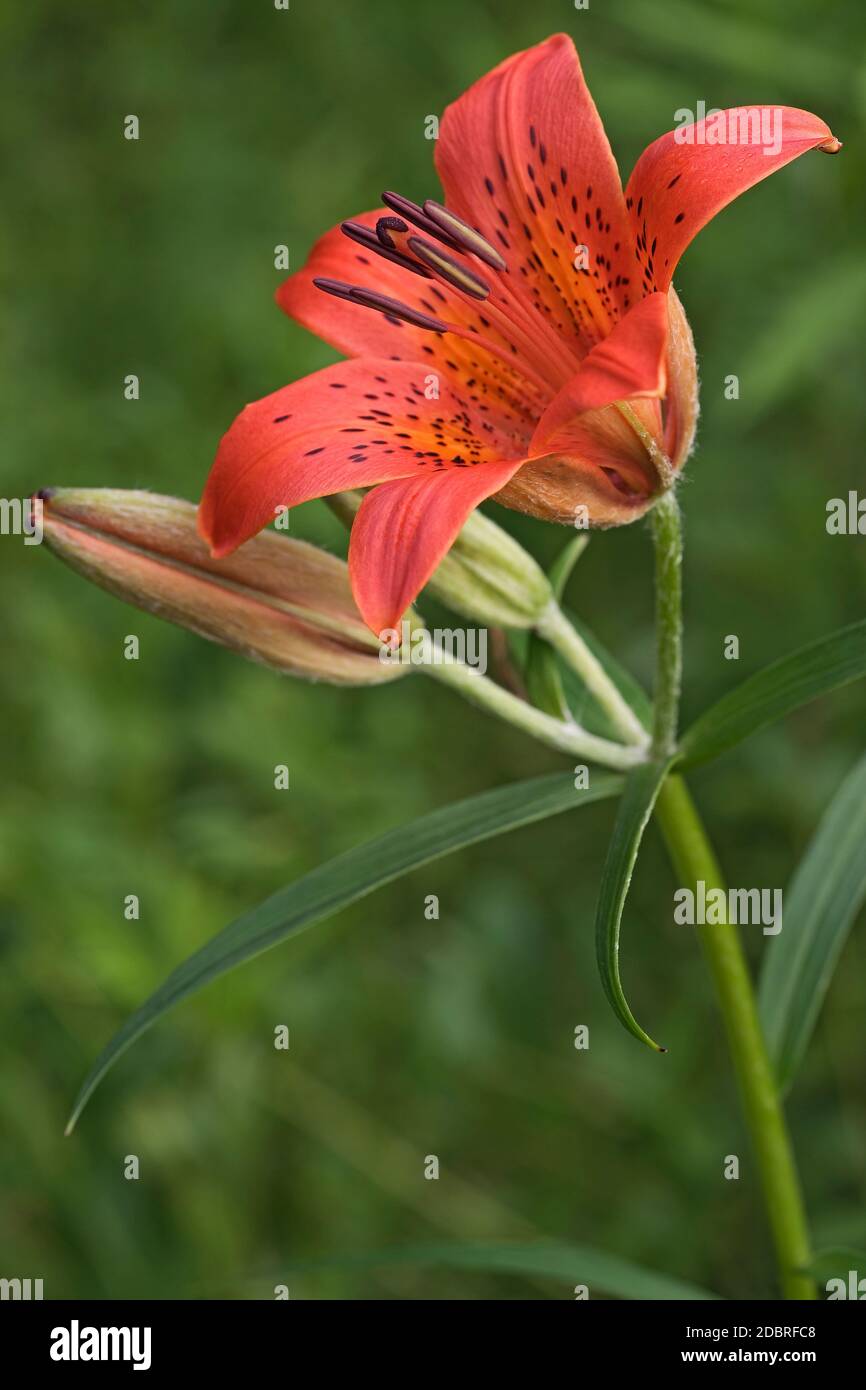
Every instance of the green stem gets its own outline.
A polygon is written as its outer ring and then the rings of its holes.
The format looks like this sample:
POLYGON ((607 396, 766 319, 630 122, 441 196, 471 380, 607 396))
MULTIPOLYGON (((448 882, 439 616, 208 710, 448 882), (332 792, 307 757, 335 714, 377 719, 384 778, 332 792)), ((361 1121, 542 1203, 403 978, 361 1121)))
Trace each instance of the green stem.
POLYGON ((644 760, 644 751, 637 747, 626 747, 595 735, 575 723, 566 723, 541 711, 484 676, 477 670, 455 659, 442 649, 430 643, 429 658, 419 666, 420 670, 456 690, 470 702, 494 714, 543 743, 557 750, 619 770, 627 770, 644 760))
POLYGON ((661 497, 651 512, 651 522, 656 558, 656 625, 657 657, 654 696, 654 711, 653 750, 657 757, 671 755, 676 744, 682 661, 682 537, 679 508, 675 492, 671 489, 661 497))
POLYGON ((536 625, 536 633, 550 644, 579 676, 585 685, 608 715, 615 728, 627 743, 637 746, 646 746, 647 734, 634 712, 583 639, 562 612, 557 603, 552 602, 536 625))
MULTIPOLYGON (((788 1299, 815 1299, 814 1281, 798 1271, 810 1263, 810 1242, 798 1175, 778 1089, 771 1067, 759 1020, 753 987, 736 924, 698 926, 697 930, 710 967, 742 1099, 745 1117, 756 1155, 766 1209, 773 1238, 783 1294, 788 1299)), ((657 654, 653 748, 658 757, 670 754, 676 745, 682 646, 681 584, 682 539, 678 504, 673 489, 662 496, 651 514, 656 556, 657 654)), ((707 892, 717 888, 726 891, 721 870, 685 784, 679 776, 669 775, 662 786, 655 809, 679 883, 695 891, 701 881, 707 892)))
MULTIPOLYGON (((782 1291, 787 1299, 813 1299, 817 1296, 813 1280, 797 1271, 810 1263, 810 1240, 797 1169, 778 1088, 775 1082, 759 1021, 751 979, 736 925, 703 925, 697 929, 708 960, 727 1033, 731 1055, 758 1164, 765 1203, 775 1247, 782 1291)), ((708 893, 713 887, 725 890, 724 879, 688 789, 679 776, 668 776, 656 803, 656 812, 679 882, 693 889, 702 880, 708 893)))

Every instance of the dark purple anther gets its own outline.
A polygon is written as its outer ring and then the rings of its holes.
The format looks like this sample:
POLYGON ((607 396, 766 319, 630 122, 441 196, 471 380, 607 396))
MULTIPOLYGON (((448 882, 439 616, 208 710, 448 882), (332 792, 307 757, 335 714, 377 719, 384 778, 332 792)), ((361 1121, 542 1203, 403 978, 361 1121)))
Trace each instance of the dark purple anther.
POLYGON ((413 236, 409 238, 407 244, 410 250, 449 284, 476 299, 486 299, 490 292, 490 288, 483 279, 439 247, 428 242, 422 238, 413 236))
POLYGON ((348 300, 352 299, 353 286, 327 277, 313 277, 313 284, 319 289, 331 295, 348 300))
POLYGON ((434 200, 425 200, 424 213, 440 230, 449 236, 461 249, 471 252, 487 264, 500 271, 507 271, 507 263, 497 250, 474 228, 448 209, 434 200))
POLYGON ((313 283, 320 290, 353 303, 379 311, 394 318, 402 320, 420 328, 439 333, 449 331, 449 324, 414 309, 393 298, 365 288, 354 286, 326 277, 314 277, 313 283))
POLYGON ((459 249, 458 244, 431 219, 426 215, 421 207, 403 196, 387 190, 382 195, 382 202, 403 218, 424 232, 454 249, 459 249))
POLYGON ((355 302, 401 319, 417 327, 436 332, 448 332, 448 324, 438 319, 416 310, 388 296, 358 287, 352 290, 351 299, 355 302))
POLYGON ((346 221, 341 224, 341 229, 345 235, 368 250, 416 274, 429 278, 429 272, 415 261, 396 250, 389 250, 372 229, 360 223, 346 221))

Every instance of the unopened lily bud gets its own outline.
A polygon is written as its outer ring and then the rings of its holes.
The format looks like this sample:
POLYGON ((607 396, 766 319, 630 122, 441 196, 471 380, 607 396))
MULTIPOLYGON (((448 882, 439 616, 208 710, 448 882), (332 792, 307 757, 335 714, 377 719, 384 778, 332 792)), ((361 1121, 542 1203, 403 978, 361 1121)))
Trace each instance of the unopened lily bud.
POLYGON ((54 489, 40 492, 45 544, 72 568, 120 598, 283 673, 344 685, 376 684, 392 680, 409 668, 380 661, 380 646, 361 619, 351 594, 346 563, 307 543, 268 531, 257 536, 229 557, 214 561, 196 529, 196 507, 187 501, 140 491, 105 489, 54 489))
MULTIPOLYGON (((545 574, 535 560, 509 534, 480 512, 471 513, 448 552, 425 587, 454 610, 486 625, 510 628, 533 628, 554 600, 553 591, 545 574)), ((328 497, 329 506, 349 525, 364 496, 358 492, 345 492, 328 497)))

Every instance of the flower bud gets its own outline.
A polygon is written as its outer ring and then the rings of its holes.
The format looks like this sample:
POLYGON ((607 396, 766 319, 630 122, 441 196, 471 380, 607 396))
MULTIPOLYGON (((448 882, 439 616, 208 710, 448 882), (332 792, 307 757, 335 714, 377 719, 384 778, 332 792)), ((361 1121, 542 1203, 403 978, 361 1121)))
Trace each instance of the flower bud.
MULTIPOLYGON (((508 628, 533 628, 555 599, 550 584, 539 564, 509 534, 477 510, 470 514, 449 551, 425 586, 452 609, 483 624, 508 628)), ((332 495, 327 500, 336 514, 349 525, 360 505, 363 495, 355 491, 332 495)))
POLYGON ((408 668, 380 661, 379 645, 360 617, 351 594, 346 563, 308 543, 264 531, 231 556, 215 561, 196 531, 196 507, 187 501, 140 491, 105 489, 53 489, 40 492, 45 544, 72 568, 122 599, 281 672, 342 685, 378 684, 396 678, 408 668))

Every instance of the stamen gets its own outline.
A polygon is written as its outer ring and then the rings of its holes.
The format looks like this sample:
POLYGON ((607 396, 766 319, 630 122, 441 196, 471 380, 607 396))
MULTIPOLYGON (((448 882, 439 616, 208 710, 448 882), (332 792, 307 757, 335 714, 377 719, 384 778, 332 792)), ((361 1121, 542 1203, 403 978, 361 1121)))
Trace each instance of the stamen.
POLYGON ((358 287, 353 289, 351 297, 353 301, 370 308, 379 310, 420 328, 436 332, 447 332, 450 326, 441 320, 416 310, 388 296, 358 287))
POLYGON ((360 287, 353 286, 325 277, 314 277, 313 282, 317 288, 329 294, 375 310, 423 329, 440 333, 449 331, 449 326, 442 321, 414 309, 388 296, 360 287))
POLYGON ((388 260, 425 278, 431 278, 429 272, 415 261, 394 249, 390 249, 379 239, 374 231, 363 224, 345 220, 341 225, 341 229, 346 236, 370 251, 388 260))
POLYGON ((480 277, 445 252, 421 238, 413 236, 408 238, 407 245, 419 259, 439 274, 447 283, 477 299, 486 299, 490 293, 490 286, 480 277))
POLYGON ((459 249, 458 244, 431 219, 426 215, 421 207, 410 200, 394 192, 387 191, 382 194, 382 202, 403 218, 431 236, 447 245, 452 249, 459 249))
POLYGON ((424 205, 424 212, 439 228, 447 233, 465 250, 471 252, 487 264, 500 271, 507 271, 507 263, 494 246, 475 229, 444 206, 434 200, 427 199, 424 205))
POLYGON ((325 277, 313 277, 313 284, 319 289, 333 296, 342 298, 346 300, 351 300, 353 287, 349 284, 325 277))

